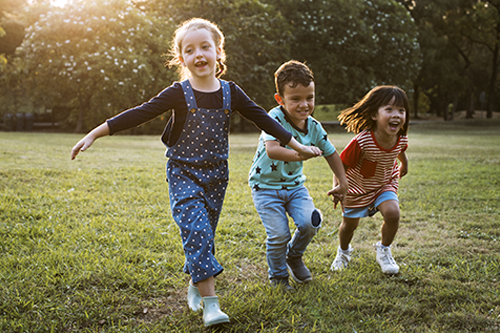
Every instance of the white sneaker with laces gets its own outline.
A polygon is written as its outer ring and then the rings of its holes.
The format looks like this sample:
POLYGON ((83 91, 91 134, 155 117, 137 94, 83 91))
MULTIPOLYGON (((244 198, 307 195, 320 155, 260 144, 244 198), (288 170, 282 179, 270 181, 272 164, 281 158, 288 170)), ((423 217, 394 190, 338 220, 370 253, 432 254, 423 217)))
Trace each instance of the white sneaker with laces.
POLYGON ((353 250, 353 249, 349 244, 349 247, 347 251, 343 251, 339 246, 337 250, 337 254, 336 257, 333 262, 330 269, 333 271, 341 270, 347 267, 348 264, 351 259, 351 254, 353 250))
POLYGON ((383 247, 381 246, 381 242, 379 242, 375 245, 376 247, 376 259, 380 266, 384 274, 397 274, 399 271, 399 267, 392 256, 391 250, 390 247, 383 247))

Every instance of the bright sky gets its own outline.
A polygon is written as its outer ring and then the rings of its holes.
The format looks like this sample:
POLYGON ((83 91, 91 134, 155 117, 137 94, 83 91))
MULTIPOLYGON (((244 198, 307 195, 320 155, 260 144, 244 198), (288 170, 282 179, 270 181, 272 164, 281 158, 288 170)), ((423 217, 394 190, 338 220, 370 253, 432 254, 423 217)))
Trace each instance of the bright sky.
POLYGON ((61 7, 65 5, 68 1, 69 0, 51 0, 51 4, 55 6, 61 7))

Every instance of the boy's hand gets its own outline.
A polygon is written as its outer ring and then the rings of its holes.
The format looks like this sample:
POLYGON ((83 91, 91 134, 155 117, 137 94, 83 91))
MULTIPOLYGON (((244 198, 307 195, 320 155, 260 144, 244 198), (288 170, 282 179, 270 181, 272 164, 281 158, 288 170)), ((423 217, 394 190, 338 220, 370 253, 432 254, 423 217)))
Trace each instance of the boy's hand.
POLYGON ((344 205, 346 193, 346 190, 345 190, 339 186, 338 186, 328 192, 327 194, 328 196, 332 196, 332 201, 334 204, 334 209, 336 209, 338 203, 340 203, 341 204, 342 212, 344 212, 344 205))

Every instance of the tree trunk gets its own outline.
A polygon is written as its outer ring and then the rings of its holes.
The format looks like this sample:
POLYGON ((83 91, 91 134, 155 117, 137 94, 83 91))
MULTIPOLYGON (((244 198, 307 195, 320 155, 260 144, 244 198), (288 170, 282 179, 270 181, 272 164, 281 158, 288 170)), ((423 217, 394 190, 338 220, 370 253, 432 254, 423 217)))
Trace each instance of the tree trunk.
POLYGON ((500 22, 498 22, 496 29, 496 35, 495 46, 493 52, 492 70, 490 79, 488 93, 487 110, 487 118, 490 119, 492 118, 492 110, 494 97, 495 93, 495 89, 497 77, 498 63, 499 46, 500 40, 500 22))
POLYGON ((414 83, 414 88, 413 101, 414 115, 414 119, 419 119, 418 114, 418 107, 419 101, 420 89, 418 84, 414 83))
POLYGON ((76 126, 74 132, 77 133, 81 133, 84 131, 85 117, 85 113, 88 108, 89 101, 82 96, 80 91, 80 93, 78 97, 78 116, 76 126))
POLYGON ((466 112, 466 119, 472 119, 474 114, 474 92, 471 90, 469 97, 469 103, 468 108, 466 112))
POLYGON ((458 93, 455 93, 454 96, 450 117, 450 120, 454 120, 454 117, 456 112, 458 101, 458 97, 459 99, 458 93))

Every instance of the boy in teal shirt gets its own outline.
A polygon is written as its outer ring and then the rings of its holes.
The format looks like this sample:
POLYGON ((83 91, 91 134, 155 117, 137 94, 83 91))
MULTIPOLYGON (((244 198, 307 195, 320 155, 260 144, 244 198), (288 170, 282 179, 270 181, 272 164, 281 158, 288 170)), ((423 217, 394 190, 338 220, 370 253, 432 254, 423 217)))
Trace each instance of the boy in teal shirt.
MULTIPOLYGON (((272 285, 282 285, 290 290, 288 269, 296 282, 301 283, 312 281, 312 276, 302 259, 304 251, 321 226, 322 218, 321 212, 316 209, 307 189, 304 184, 306 178, 303 172, 303 161, 307 159, 288 147, 282 146, 278 140, 272 136, 262 133, 249 175, 249 182, 255 207, 267 232, 266 255, 269 268, 269 278, 272 285), (296 227, 293 237, 291 236, 287 214, 293 219, 296 227)), ((310 116, 314 109, 315 90, 313 73, 306 65, 297 61, 289 61, 280 66, 275 75, 276 93, 275 98, 279 105, 270 111, 269 115, 274 118, 302 144, 319 148, 340 183, 327 193, 333 196, 334 205, 343 200, 348 187, 343 165, 335 148, 328 139, 328 135, 319 122, 310 116)))

